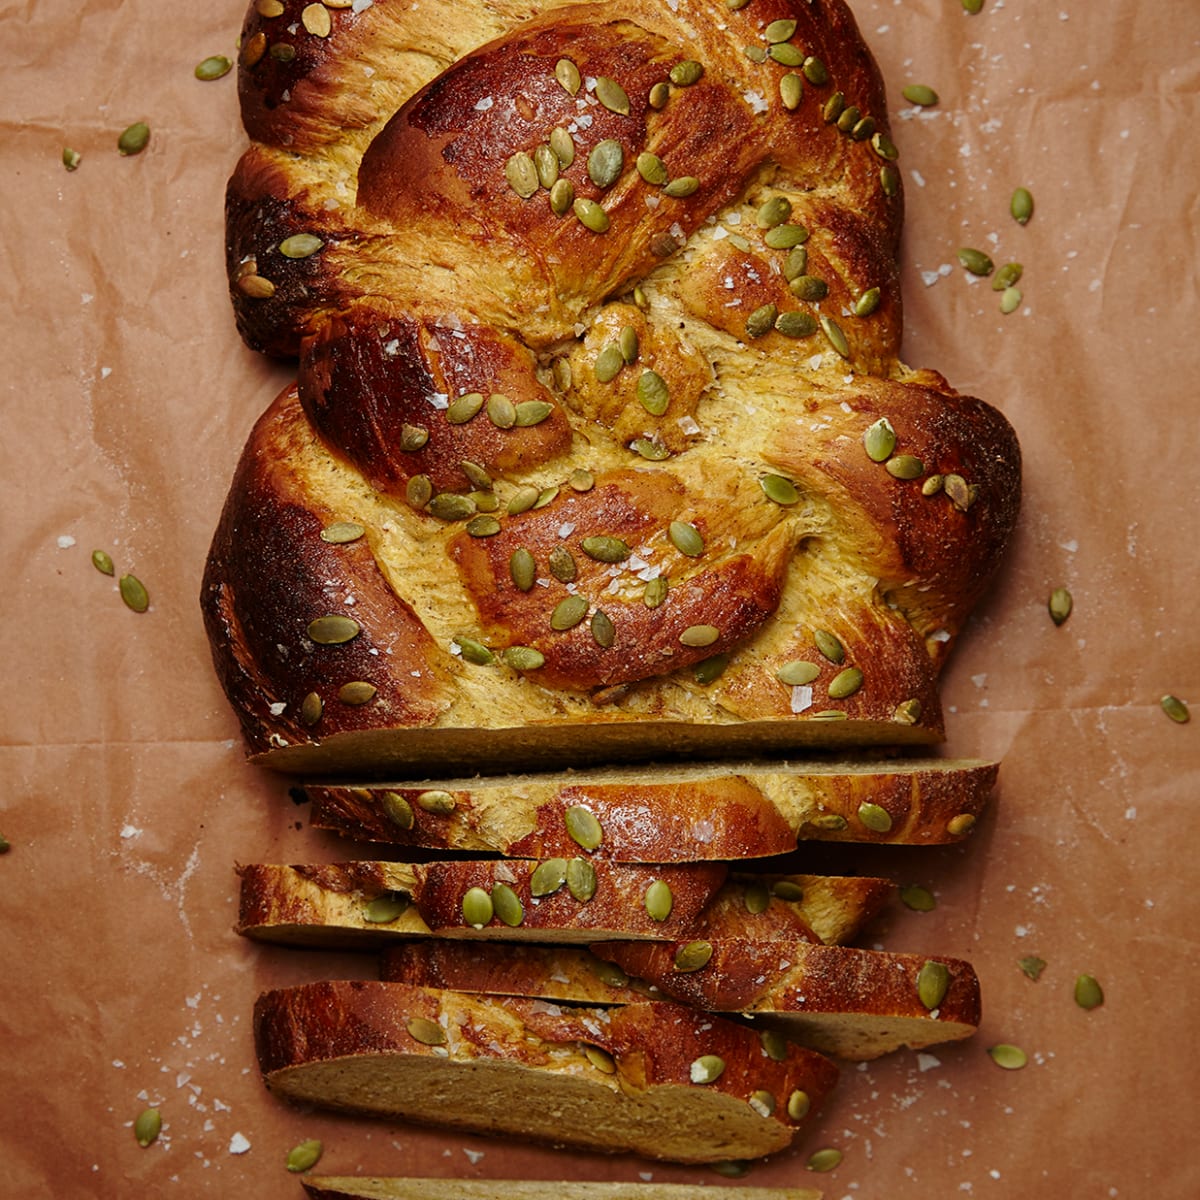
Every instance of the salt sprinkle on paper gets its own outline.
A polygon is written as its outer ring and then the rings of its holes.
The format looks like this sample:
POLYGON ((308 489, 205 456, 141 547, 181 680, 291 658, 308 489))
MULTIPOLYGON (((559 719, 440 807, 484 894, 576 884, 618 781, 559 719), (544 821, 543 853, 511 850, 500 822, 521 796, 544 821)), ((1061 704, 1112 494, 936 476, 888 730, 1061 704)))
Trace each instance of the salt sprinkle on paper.
POLYGON ((70 535, 60 535, 57 539, 57 546, 61 549, 67 549, 73 547, 76 543, 76 539, 70 535))

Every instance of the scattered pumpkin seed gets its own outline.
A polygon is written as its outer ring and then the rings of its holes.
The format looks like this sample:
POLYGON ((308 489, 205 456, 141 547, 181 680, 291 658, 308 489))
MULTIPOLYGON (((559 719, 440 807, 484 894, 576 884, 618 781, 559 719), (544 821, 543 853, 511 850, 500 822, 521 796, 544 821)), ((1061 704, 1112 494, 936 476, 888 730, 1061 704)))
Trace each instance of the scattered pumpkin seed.
POLYGON ((505 925, 515 928, 522 924, 524 917, 524 908, 517 894, 507 883, 498 882, 493 885, 491 892, 491 898, 495 916, 505 925))
POLYGON ((753 1092, 748 1099, 749 1106, 757 1113, 764 1118, 768 1118, 773 1115, 776 1105, 775 1096, 769 1091, 762 1088, 753 1092))
POLYGON ((626 325, 621 328, 617 343, 623 360, 626 365, 633 365, 637 360, 640 349, 640 341, 636 330, 631 326, 626 325))
POLYGON ((341 702, 349 706, 360 706, 368 703, 377 695, 377 688, 372 684, 366 681, 351 681, 341 686, 338 693, 338 697, 341 702))
POLYGON ((994 268, 993 260, 984 252, 972 247, 962 247, 957 252, 957 257, 959 262, 967 271, 976 276, 985 277, 991 274, 994 268))
POLYGON ((211 81, 222 77, 230 71, 232 64, 228 58, 222 55, 208 56, 197 64, 194 70, 194 76, 198 79, 204 81, 211 81))
POLYGON ((393 892, 383 894, 374 898, 365 905, 361 914, 363 921, 372 924, 388 924, 394 922, 407 911, 411 900, 406 894, 393 892))
POLYGON ((384 790, 379 797, 380 806, 387 817, 396 827, 404 831, 408 831, 414 827, 415 817, 412 807, 408 800, 399 793, 393 790, 384 790))
POLYGON ((474 501, 468 496, 452 493, 440 493, 429 501, 428 510, 432 516, 445 522, 466 520, 474 515, 477 507, 474 501))
POLYGON ((935 473, 926 477, 922 484, 921 491, 923 496, 929 497, 942 490, 944 479, 941 474, 935 473))
POLYGON ((799 246, 792 249, 785 261, 783 269, 784 277, 789 283, 798 277, 807 274, 808 252, 806 246, 799 246))
POLYGON ((560 168, 564 170, 573 164, 576 152, 574 142, 568 130, 560 126, 555 126, 549 136, 549 145, 557 157, 560 168))
POLYGON ((965 513, 971 505, 971 499, 970 490, 965 480, 960 474, 950 473, 943 476, 943 489, 956 508, 965 513))
POLYGON ((539 400, 528 400, 516 404, 515 428, 526 428, 535 426, 548 418, 554 410, 553 405, 547 401, 539 400))
POLYGON ((920 477, 924 472, 924 463, 918 458, 911 455, 898 455, 888 459, 885 465, 887 472, 895 478, 901 480, 912 480, 920 477))
POLYGON ((583 198, 576 198, 573 204, 573 211, 580 222, 588 229, 596 233, 602 233, 607 231, 610 223, 609 218, 601 206, 594 201, 583 198))
POLYGON ((926 960, 918 972, 916 983, 919 998, 923 1006, 930 1011, 937 1009, 944 999, 949 987, 950 979, 949 971, 944 963, 926 960))
POLYGON ((141 1148, 146 1148, 156 1141, 161 1131, 162 1121, 160 1110, 155 1107, 149 1107, 142 1110, 135 1119, 133 1128, 136 1141, 141 1148))
POLYGON ((673 198, 685 198, 694 194, 699 189, 699 179, 693 176, 682 176, 672 180, 663 187, 662 191, 664 195, 673 198))
POLYGON ((252 68, 262 59, 267 49, 267 38, 264 31, 259 30, 246 41, 242 47, 240 58, 243 65, 248 68, 252 68))
POLYGON ((406 1029, 410 1036, 420 1044, 432 1046, 444 1045, 447 1041, 447 1036, 445 1031, 437 1021, 421 1017, 415 1017, 408 1020, 406 1024, 406 1029))
POLYGON ((833 634, 825 630, 818 629, 813 632, 813 640, 816 647, 827 660, 836 664, 843 663, 845 656, 844 647, 840 640, 833 634))
POLYGON ((781 506, 789 506, 798 502, 800 497, 798 491, 792 481, 783 476, 776 474, 767 474, 759 479, 760 486, 768 499, 781 506))
POLYGON ((323 3, 310 3, 301 11, 301 22, 306 31, 319 38, 325 38, 329 36, 332 30, 332 16, 323 3))
POLYGON ((476 516, 468 522, 465 528, 468 535, 474 537, 487 537, 497 535, 501 530, 500 522, 493 516, 488 513, 476 516))
POLYGON ((1017 1070, 1026 1066, 1028 1059, 1026 1053, 1020 1048, 1012 1044, 1000 1043, 988 1048, 987 1053, 997 1065, 1007 1070, 1017 1070))
POLYGON ((562 87, 572 96, 576 94, 582 84, 582 76, 577 66, 570 59, 562 58, 555 65, 555 77, 562 87))
POLYGON ((322 239, 313 234, 305 233, 299 233, 290 236, 282 241, 279 246, 279 252, 289 259, 297 260, 307 258, 311 256, 321 249, 324 244, 322 239))
POLYGON ((811 713, 809 717, 810 720, 829 721, 837 721, 849 719, 844 711, 840 710, 829 709, 811 713))
POLYGON ((594 535, 583 538, 580 544, 584 553, 593 560, 611 564, 622 562, 629 558, 632 552, 628 544, 620 538, 603 535, 594 535))
POLYGON ((767 51, 764 47, 752 45, 744 47, 744 52, 747 58, 754 63, 761 64, 767 62, 767 51))
POLYGON ((782 76, 779 82, 779 90, 781 102, 784 108, 789 111, 795 111, 799 106, 803 97, 803 80, 802 76, 793 72, 788 72, 782 76))
POLYGON ((300 1143, 291 1149, 287 1155, 285 1164, 288 1171, 292 1173, 303 1173, 315 1166, 322 1156, 323 1150, 322 1141, 315 1139, 309 1139, 300 1143))
POLYGON ((1074 1001, 1080 1007, 1089 1011, 1102 1005, 1104 1001, 1103 989, 1098 981, 1091 974, 1081 974, 1075 979, 1074 990, 1074 1001))
POLYGON ((513 646, 504 650, 502 656, 505 663, 513 669, 519 671, 537 670, 545 664, 544 654, 532 647, 522 646, 513 646))
POLYGON ((882 158, 890 162, 896 160, 899 155, 898 149, 888 134, 882 131, 876 131, 871 138, 872 149, 882 158))
POLYGON ((769 58, 783 66, 790 67, 799 67, 803 64, 805 56, 797 47, 789 43, 781 42, 769 46, 767 52, 769 58))
POLYGON ((900 890, 899 895, 903 904, 912 911, 925 912, 933 911, 936 907, 936 900, 932 892, 920 885, 913 884, 906 886, 900 890))
POLYGON ((540 186, 548 190, 557 182, 559 176, 560 164, 558 156, 548 143, 543 143, 536 147, 532 155, 540 186))
POLYGON ((885 808, 872 802, 865 801, 858 807, 857 814, 860 822, 868 829, 874 832, 885 833, 891 830, 893 822, 891 816, 885 808))
POLYGON ((529 199, 538 191, 539 183, 537 168, 533 158, 526 152, 516 152, 505 163, 505 177, 511 188, 522 199, 529 199))
POLYGON ((587 170, 589 177, 598 188, 604 189, 613 185, 619 177, 624 166, 624 151, 620 142, 615 139, 604 139, 596 144, 588 155, 587 170))
POLYGON ((866 317, 875 312, 879 305, 881 298, 880 288, 874 286, 861 294, 855 302, 853 309, 855 315, 859 317, 866 317))
POLYGON ((566 885, 571 896, 581 903, 588 903, 593 897, 597 889, 597 876, 594 866, 588 861, 578 856, 568 861, 566 871, 566 885))
POLYGON ((829 80, 828 70, 821 60, 810 55, 804 61, 802 65, 803 74, 809 83, 819 86, 826 84, 829 80))
POLYGON ((1004 315, 1008 315, 1015 311, 1020 305, 1023 299, 1022 292, 1017 287, 1007 287, 1002 294, 1000 302, 1000 310, 1004 315))
POLYGON ((840 814, 830 813, 825 813, 812 818, 808 823, 816 829, 828 832, 842 832, 848 827, 848 820, 840 814))
POLYGON ((752 882, 746 885, 743 894, 743 903, 747 911, 753 915, 758 915, 765 911, 770 902, 770 892, 766 885, 759 882, 752 882))
POLYGON ((516 423, 516 407, 509 397, 499 393, 493 393, 488 398, 486 407, 487 415, 492 424, 501 429, 511 429, 516 423))
POLYGON ((670 456, 670 451, 665 445, 651 438, 639 437, 629 443, 629 447, 642 458, 648 461, 663 461, 670 456))
POLYGON ((660 81, 653 85, 648 94, 648 100, 650 107, 657 111, 661 111, 668 101, 670 93, 670 85, 665 81, 660 81))
POLYGON ((143 613, 148 609, 150 601, 147 590, 140 580, 130 574, 125 574, 118 581, 118 589, 121 597, 126 606, 136 613, 143 613))
POLYGON ((611 648, 615 641, 615 628, 611 619, 603 610, 597 609, 593 615, 590 625, 591 634, 596 644, 606 649, 611 648))
POLYGON ((818 301, 824 299, 828 294, 828 285, 820 278, 807 274, 800 274, 789 280, 789 288, 793 295, 802 300, 809 301, 818 301))
POLYGON ((665 381, 657 372, 648 369, 642 372, 637 385, 637 396, 644 409, 653 416, 662 416, 668 410, 670 398, 668 386, 665 381))
POLYGON ((831 699, 845 699, 855 694, 861 687, 863 683, 863 672, 857 667, 848 667, 836 675, 830 682, 828 688, 828 694, 831 699))
POLYGON ((1173 721, 1180 724, 1187 723, 1190 719, 1190 712, 1187 704, 1175 696, 1168 694, 1161 697, 1160 704, 1165 714, 1173 721))
POLYGON ((145 148, 150 138, 150 128, 145 122, 137 122, 127 127, 119 136, 117 144, 120 155, 125 156, 132 156, 141 153, 145 148))
POLYGON ((803 660, 791 660, 778 668, 775 674, 778 680, 788 686, 804 686, 813 682, 819 677, 820 669, 816 664, 803 660))
POLYGON ((909 84, 902 89, 902 96, 912 104, 923 107, 929 107, 937 104, 939 99, 938 95, 934 89, 926 85, 918 84, 909 84))
POLYGON ((843 1156, 842 1152, 836 1148, 828 1147, 815 1151, 807 1160, 806 1169, 819 1173, 823 1173, 833 1170, 841 1163, 843 1156))
POLYGON ((527 511, 534 507, 540 495, 539 489, 531 485, 525 485, 516 490, 506 506, 506 510, 509 515, 517 515, 527 511))
POLYGON ((494 915, 494 908, 492 898, 486 890, 481 887, 476 886, 467 890, 462 901, 462 915, 465 923, 477 929, 481 928, 490 923, 494 915))
POLYGON ((646 182, 656 186, 660 186, 666 183, 668 178, 666 167, 661 158, 651 152, 641 152, 636 159, 636 166, 640 176, 646 182))
POLYGON ((539 863, 530 876, 530 895, 539 898, 552 894, 565 884, 567 874, 567 860, 560 858, 550 858, 539 863))
POLYGON ((456 425, 465 424, 474 418, 482 409, 484 405, 484 396, 478 392, 463 393, 449 404, 445 411, 445 419, 448 423, 456 425))
POLYGON ((558 603, 552 613, 550 623, 552 629, 559 632, 567 631, 580 623, 586 616, 589 604, 585 597, 578 595, 569 595, 558 603))
POLYGON ((1034 209, 1034 201, 1031 193, 1026 187, 1018 187, 1013 192, 1010 203, 1010 214, 1019 224, 1024 225, 1031 219, 1034 209))
POLYGON ((707 685, 713 682, 723 674, 729 663, 729 656, 725 654, 716 654, 697 663, 693 672, 693 676, 696 682, 701 685, 707 685))
POLYGON ((597 356, 593 369, 596 380, 601 383, 608 383, 616 377, 625 364, 618 343, 610 342, 603 347, 597 356))
POLYGON ((551 550, 548 559, 549 570, 553 577, 564 583, 573 582, 577 576, 577 564, 570 552, 565 546, 558 545, 551 550))
POLYGON ((690 1068, 690 1078, 693 1083, 700 1084, 708 1084, 714 1082, 724 1073, 726 1063, 719 1055, 702 1055, 692 1062, 690 1068))
POLYGON ((948 821, 946 826, 947 832, 954 836, 961 836, 969 832, 976 825, 976 818, 974 814, 965 812, 957 814, 948 821))
POLYGON ((424 811, 437 815, 448 815, 456 809, 456 801, 452 793, 441 789, 431 789, 421 792, 416 799, 417 805, 424 811))
POLYGON ((822 107, 822 117, 825 123, 830 124, 836 123, 845 107, 845 97, 841 91, 836 91, 827 98, 822 107))
POLYGON ((597 979, 609 986, 615 988, 622 988, 629 985, 629 976, 617 965, 593 956, 588 961, 588 966, 597 979))
POLYGON ((737 11, 745 7, 751 0, 725 0, 726 6, 730 11, 737 11))
POLYGON ((520 547, 510 556, 509 567, 510 576, 515 586, 522 592, 527 592, 532 589, 536 580, 537 569, 534 557, 530 551, 524 547, 520 547))
POLYGON ((585 1044, 583 1050, 588 1062, 603 1073, 613 1075, 616 1071, 616 1064, 612 1054, 602 1048, 589 1044, 585 1044))
POLYGON ((673 895, 669 886, 665 880, 656 880, 647 888, 644 898, 644 906, 651 919, 658 922, 665 922, 670 916, 673 906, 673 895))
POLYGON ((470 492, 470 499, 475 503, 478 510, 485 513, 493 513, 497 511, 499 506, 499 501, 494 490, 485 490, 470 492))
POLYGON ((689 523, 677 520, 671 522, 668 528, 668 537, 677 550, 688 557, 699 557, 704 553, 705 545, 703 537, 695 526, 689 523))
POLYGON ((919 720, 922 712, 922 706, 919 700, 913 698, 901 702, 894 711, 893 717, 897 722, 908 725, 913 725, 919 720))
POLYGON ((819 319, 821 327, 827 338, 837 353, 844 358, 850 358, 850 349, 847 337, 841 327, 831 318, 826 315, 821 315, 819 319))
POLYGON ((680 946, 676 951, 673 961, 673 967, 676 972, 687 973, 698 971, 708 964, 713 954, 713 947, 710 942, 703 940, 695 940, 680 946))
POLYGON ((1002 291, 1016 284, 1023 274, 1023 264, 1016 262, 1010 262, 1005 264, 997 270, 992 280, 992 288, 996 291, 1002 291))
POLYGON ((668 73, 671 83, 680 87, 691 86, 700 80, 704 73, 704 66, 696 60, 684 60, 674 65, 668 73))
POLYGON ((91 557, 91 561, 94 568, 103 574, 110 576, 114 576, 115 570, 113 561, 110 555, 105 551, 101 549, 97 549, 92 552, 91 557))
POLYGON ((771 331, 778 315, 777 306, 772 302, 759 307, 750 314, 746 321, 745 328, 747 336, 753 339, 764 336, 771 331))
POLYGON ((254 273, 249 273, 238 278, 236 285, 240 291, 250 299, 269 299, 276 293, 275 285, 269 280, 254 273))
POLYGON ((785 1061, 788 1056, 788 1039, 776 1029, 765 1029, 759 1032, 760 1043, 767 1057, 774 1061, 785 1061))
POLYGON ((679 636, 679 643, 692 648, 701 648, 711 645, 717 641, 720 636, 720 632, 716 627, 706 624, 698 624, 686 628, 679 636))
POLYGON ((857 106, 851 105, 843 109, 835 124, 839 131, 849 134, 861 119, 861 111, 857 106))
POLYGON ((1058 587, 1051 592, 1048 603, 1048 611, 1055 625, 1060 626, 1067 620, 1071 613, 1073 604, 1073 599, 1069 590, 1063 587, 1058 587))
POLYGON ((787 1105, 787 1114, 794 1121, 802 1121, 808 1114, 811 1107, 811 1101, 809 1095, 801 1089, 795 1089, 790 1093, 787 1105))
POLYGON ((571 473, 568 479, 569 486, 576 492, 585 493, 591 490, 594 486, 595 480, 591 472, 583 468, 575 468, 571 473))
POLYGON ((620 84, 609 77, 602 76, 597 78, 595 88, 595 96, 605 108, 617 114, 626 116, 630 115, 630 104, 627 94, 620 84))
POLYGON ((982 11, 984 0, 961 0, 963 10, 971 15, 976 15, 982 11))
POLYGON ((643 595, 643 602, 646 607, 652 609, 659 607, 666 599, 669 589, 669 577, 659 576, 647 582, 643 595))
POLYGON ((356 522, 344 521, 335 521, 323 528, 319 536, 323 542, 337 545, 351 543, 363 537, 365 533, 365 528, 356 522))
POLYGON ((1018 960, 1019 967, 1026 976, 1033 981, 1037 981, 1047 965, 1046 961, 1036 956, 1027 956, 1018 960))
POLYGON ((287 43, 280 42, 272 45, 269 51, 271 58, 277 61, 285 63, 293 61, 297 53, 295 46, 287 43))
POLYGON ((774 44, 789 41, 796 32, 797 21, 790 19, 778 19, 770 22, 763 31, 763 37, 770 44, 774 44))
POLYGON ((558 495, 560 489, 556 486, 551 486, 541 490, 533 506, 534 509, 538 509, 548 506, 558 495))
POLYGON ((574 185, 568 178, 560 177, 550 190, 550 206, 555 215, 562 216, 573 208, 575 197, 574 185))
POLYGON ((879 176, 881 188, 886 196, 893 197, 899 194, 901 187, 901 178, 898 170, 893 163, 887 162, 880 168, 879 176))
POLYGON ((410 477, 406 485, 406 500, 413 508, 422 509, 432 499, 433 493, 432 482, 427 474, 420 474, 410 477))
POLYGON ((603 831, 599 821, 591 811, 580 805, 572 805, 565 810, 564 815, 565 828, 569 836, 585 850, 592 851, 598 848, 603 840, 603 831))
POLYGON ((856 141, 865 141, 872 137, 876 129, 876 121, 871 116, 864 116, 853 125, 849 131, 850 137, 856 141))
POLYGON ((791 223, 777 225, 766 232, 764 236, 764 241, 767 246, 773 249, 791 249, 805 242, 809 237, 809 231, 805 226, 791 223))
POLYGON ((797 902, 803 900, 804 895, 803 888, 793 880, 785 879, 774 880, 769 889, 775 897, 786 902, 797 902))
POLYGON ((323 714, 323 700, 317 692, 313 691, 306 694, 301 703, 299 717, 301 724, 306 727, 310 727, 316 724, 323 714))

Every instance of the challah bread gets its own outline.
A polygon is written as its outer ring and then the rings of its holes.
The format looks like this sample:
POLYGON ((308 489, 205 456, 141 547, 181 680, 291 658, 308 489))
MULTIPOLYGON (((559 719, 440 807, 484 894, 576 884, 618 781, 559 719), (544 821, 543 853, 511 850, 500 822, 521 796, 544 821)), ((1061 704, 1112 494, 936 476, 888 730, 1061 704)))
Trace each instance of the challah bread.
POLYGON ((652 1183, 615 1183, 580 1181, 527 1181, 486 1179, 454 1180, 422 1178, 338 1177, 316 1177, 309 1175, 302 1180, 308 1195, 315 1200, 821 1200, 822 1193, 815 1189, 794 1187, 731 1187, 652 1183))
POLYGON ((798 839, 929 845, 960 841, 970 833, 994 786, 999 765, 980 761, 945 759, 877 762, 697 764, 403 783, 309 785, 305 790, 312 803, 312 825, 356 839, 437 849, 542 857, 578 853, 568 828, 567 814, 583 809, 594 817, 602 837, 591 853, 614 861, 659 862, 765 857, 793 851, 798 839))
POLYGON ((272 1092, 296 1102, 610 1153, 631 1152, 658 1159, 697 1163, 759 1157, 785 1148, 810 1112, 815 1112, 837 1078, 837 1068, 828 1059, 781 1039, 771 1041, 740 1025, 669 1002, 649 1002, 613 1009, 563 1008, 541 1001, 477 996, 392 982, 317 982, 263 994, 256 1003, 254 1025, 261 1074, 272 1092))
POLYGON ((299 358, 298 384, 285 390, 251 433, 210 556, 202 596, 217 668, 257 758, 285 770, 403 776, 677 756, 750 756, 812 746, 933 743, 942 735, 936 673, 1007 543, 1018 509, 1020 463, 1013 431, 995 410, 898 361, 901 309, 895 257, 902 205, 880 78, 841 0, 774 0, 733 9, 711 3, 523 6, 487 2, 333 9, 313 33, 293 0, 277 18, 251 12, 245 31, 240 93, 252 144, 228 187, 229 271, 241 330, 254 347, 299 358))

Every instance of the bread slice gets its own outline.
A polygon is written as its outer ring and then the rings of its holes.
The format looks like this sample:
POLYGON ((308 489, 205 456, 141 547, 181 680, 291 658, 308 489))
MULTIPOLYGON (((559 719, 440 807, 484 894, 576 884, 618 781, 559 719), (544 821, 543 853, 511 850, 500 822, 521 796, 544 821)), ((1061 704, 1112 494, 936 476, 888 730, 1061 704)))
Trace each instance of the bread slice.
POLYGON ((609 938, 670 940, 740 931, 764 938, 781 937, 828 941, 848 941, 895 890, 889 881, 868 877, 806 876, 738 876, 722 886, 729 868, 722 863, 640 865, 589 862, 596 876, 595 896, 585 902, 573 895, 568 885, 535 900, 530 885, 539 864, 528 860, 463 861, 423 864, 363 862, 300 866, 253 864, 238 866, 241 881, 238 932, 257 940, 304 946, 368 947, 401 938, 429 936, 588 944, 609 938), (509 888, 521 908, 520 924, 511 926, 498 914, 479 929, 465 922, 462 901, 469 888, 480 888, 494 896, 497 883, 509 888), (647 909, 647 892, 653 883, 665 884, 672 900, 669 915, 658 920, 647 909), (792 885, 784 898, 777 894, 782 880, 792 885))
POLYGON ((810 1111, 815 1111, 836 1082, 837 1067, 826 1058, 786 1042, 770 1042, 771 1054, 756 1031, 670 1002, 634 1004, 615 1009, 564 1009, 542 1001, 468 996, 457 992, 375 981, 325 981, 264 993, 254 1006, 256 1052, 265 1083, 276 1095, 298 1103, 610 1153, 628 1152, 686 1164, 756 1158, 785 1148, 810 1111))
POLYGON ((447 942, 408 943, 387 948, 381 957, 381 978, 477 993, 537 997, 565 1002, 623 1004, 653 996, 674 999, 700 1009, 755 1017, 755 1023, 780 1030, 801 1044, 837 1058, 858 1061, 872 1059, 906 1046, 915 1049, 972 1036, 980 1021, 979 981, 970 963, 952 958, 891 953, 809 943, 728 938, 663 944, 605 943, 592 951, 573 948, 522 946, 518 955, 502 945, 447 942), (945 968, 948 983, 942 1000, 930 1011, 919 998, 918 975, 930 961, 945 968), (702 948, 710 957, 697 969, 688 969, 684 948, 693 955, 702 948))
POLYGON ((595 854, 619 861, 649 862, 764 857, 794 850, 798 839, 935 845, 965 838, 996 783, 998 764, 979 760, 931 759, 864 761, 766 762, 662 766, 371 785, 310 784, 306 790, 313 803, 312 824, 360 840, 541 858, 578 853, 564 820, 570 809, 583 808, 597 818, 604 837, 595 854))
POLYGON ((302 1181, 311 1200, 821 1200, 822 1192, 808 1188, 694 1186, 682 1184, 594 1182, 575 1181, 461 1180, 420 1178, 320 1177, 307 1176, 302 1181))

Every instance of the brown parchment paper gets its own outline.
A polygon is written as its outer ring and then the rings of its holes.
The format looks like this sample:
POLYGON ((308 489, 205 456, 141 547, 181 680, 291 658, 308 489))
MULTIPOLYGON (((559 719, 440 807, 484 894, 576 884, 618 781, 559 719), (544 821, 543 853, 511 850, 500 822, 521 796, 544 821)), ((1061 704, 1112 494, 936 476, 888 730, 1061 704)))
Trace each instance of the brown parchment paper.
MULTIPOLYGON (((948 670, 949 753, 1002 757, 1002 786, 974 839, 949 851, 859 854, 855 865, 934 889, 935 912, 891 911, 866 943, 972 958, 984 985, 985 1025, 971 1043, 847 1068, 838 1094, 795 1150, 753 1170, 747 1182, 820 1185, 831 1200, 1044 1197, 1180 1200, 1200 1195, 1196 1149, 1196 848, 1200 825, 1200 667, 1197 392, 1197 143, 1200 7, 1120 0, 990 0, 972 17, 954 0, 854 0, 853 7, 885 73, 909 205, 905 243, 906 357, 1001 407, 1021 433, 1026 463, 1025 511, 1013 551, 948 670), (954 262, 961 244, 1024 263, 1023 306, 1004 317, 989 282, 972 281, 954 262), (1072 980, 1083 970, 1102 980, 1106 1003, 1088 1014, 1072 1003, 1072 980), (1005 1073, 985 1052, 999 1040, 1024 1046, 1030 1065, 1005 1073), (1070 587, 1076 611, 1057 629, 1045 612, 1053 586, 1070 587), (1016 185, 1032 188, 1037 214, 1023 229, 1007 215, 1016 185), (1176 726, 1158 708, 1164 691, 1194 703, 1198 720, 1176 726), (803 1164, 819 1146, 844 1150, 842 1166, 817 1178, 803 1164), (900 96, 909 81, 934 85, 941 103, 916 112, 900 96), (1016 967, 1029 954, 1049 964, 1036 984, 1016 967)), ((711 1171, 584 1156, 286 1109, 263 1091, 253 1061, 248 1017, 258 989, 325 975, 369 975, 364 959, 255 948, 234 936, 235 860, 307 861, 346 852, 308 828, 284 781, 247 766, 209 662, 197 605, 203 558, 244 436, 288 373, 244 350, 235 335, 222 267, 222 191, 243 144, 232 76, 204 84, 191 71, 206 54, 233 54, 244 0, 182 5, 153 0, 0 3, 0 155, 4 690, 0 729, 0 829, 12 846, 0 859, 0 1192, 18 1197, 299 1196, 283 1157, 302 1138, 322 1138, 326 1171, 722 1182, 711 1171), (100 546, 150 588, 150 611, 134 615, 88 558, 100 546), (137 1148, 130 1122, 147 1102, 161 1106, 165 1131, 151 1149, 137 1148), (135 159, 117 156, 118 131, 142 118, 153 128, 149 148, 135 159), (60 164, 64 144, 84 156, 74 174, 60 164)))

